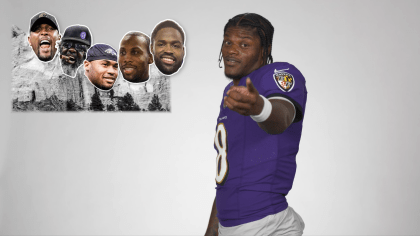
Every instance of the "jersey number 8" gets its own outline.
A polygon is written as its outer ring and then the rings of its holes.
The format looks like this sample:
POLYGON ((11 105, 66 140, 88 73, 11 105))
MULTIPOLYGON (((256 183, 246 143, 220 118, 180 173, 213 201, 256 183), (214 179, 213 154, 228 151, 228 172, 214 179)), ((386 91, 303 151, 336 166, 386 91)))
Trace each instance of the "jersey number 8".
POLYGON ((219 123, 216 130, 216 134, 214 140, 214 144, 216 148, 218 153, 216 159, 216 180, 217 184, 223 185, 228 175, 229 169, 229 164, 227 158, 228 149, 227 138, 227 132, 225 127, 223 123, 219 123))

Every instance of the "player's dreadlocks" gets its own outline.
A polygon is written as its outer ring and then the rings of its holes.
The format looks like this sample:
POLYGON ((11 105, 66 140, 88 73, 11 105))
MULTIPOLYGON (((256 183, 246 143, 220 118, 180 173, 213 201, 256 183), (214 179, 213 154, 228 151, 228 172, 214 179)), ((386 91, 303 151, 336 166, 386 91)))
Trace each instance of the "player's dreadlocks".
MULTIPOLYGON (((240 14, 230 19, 224 28, 224 34, 229 27, 241 26, 239 27, 248 27, 257 29, 258 34, 260 38, 261 44, 263 48, 263 55, 265 64, 272 64, 273 60, 271 53, 271 48, 273 37, 274 32, 274 28, 270 22, 265 18, 260 15, 253 13, 243 13, 245 14, 240 14)), ((219 56, 219 67, 222 68, 220 64, 222 60, 222 49, 219 56)), ((222 46, 223 48, 223 43, 222 46)))

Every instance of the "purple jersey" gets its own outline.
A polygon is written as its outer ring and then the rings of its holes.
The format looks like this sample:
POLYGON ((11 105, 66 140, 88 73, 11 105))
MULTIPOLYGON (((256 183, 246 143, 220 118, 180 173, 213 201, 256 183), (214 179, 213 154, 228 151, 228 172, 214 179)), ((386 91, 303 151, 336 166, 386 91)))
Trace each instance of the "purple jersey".
MULTIPOLYGON (((239 81, 239 86, 246 86, 246 80, 248 76, 259 93, 269 99, 280 98, 285 98, 294 104, 296 111, 294 122, 281 134, 275 135, 269 135, 259 127, 257 123, 248 116, 244 116, 223 107, 223 100, 220 109, 220 113, 217 120, 215 140, 215 148, 218 153, 216 161, 216 181, 217 185, 216 202, 218 212, 217 216, 222 226, 229 227, 238 225, 261 219, 268 215, 275 214, 287 208, 288 204, 285 197, 292 187, 296 169, 296 155, 298 151, 302 128, 302 123, 305 107, 307 94, 304 77, 299 70, 289 63, 278 62, 261 67, 239 81)), ((230 82, 224 91, 223 98, 234 83, 230 82)))

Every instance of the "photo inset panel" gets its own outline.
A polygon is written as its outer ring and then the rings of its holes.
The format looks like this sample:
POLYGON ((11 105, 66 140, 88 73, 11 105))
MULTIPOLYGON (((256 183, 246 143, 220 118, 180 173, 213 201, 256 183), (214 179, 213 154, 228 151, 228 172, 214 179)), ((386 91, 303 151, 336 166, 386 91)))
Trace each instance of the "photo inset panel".
MULTIPOLYGON (((121 38, 120 45, 114 48, 109 45, 118 45, 118 42, 109 42, 109 44, 95 43, 91 32, 96 30, 83 25, 75 24, 68 25, 61 36, 56 18, 47 12, 41 12, 30 18, 29 31, 24 31, 16 25, 12 26, 12 80, 11 84, 12 106, 12 111, 96 111, 117 112, 134 111, 140 112, 159 111, 166 112, 171 110, 169 77, 161 73, 153 62, 153 56, 150 50, 151 40, 149 36, 139 31, 123 31, 128 33, 121 38), (119 63, 122 68, 118 71, 119 63)), ((90 21, 85 23, 92 25, 90 21)))

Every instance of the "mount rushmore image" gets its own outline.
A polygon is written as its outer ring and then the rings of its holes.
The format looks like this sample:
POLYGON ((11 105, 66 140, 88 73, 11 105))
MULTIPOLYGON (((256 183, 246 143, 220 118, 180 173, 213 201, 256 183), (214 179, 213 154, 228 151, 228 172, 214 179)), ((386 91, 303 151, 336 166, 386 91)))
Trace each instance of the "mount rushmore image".
POLYGON ((12 80, 11 84, 12 94, 12 110, 15 111, 170 111, 170 86, 169 79, 160 73, 153 63, 150 67, 150 77, 148 81, 141 83, 131 83, 123 78, 120 71, 111 90, 101 90, 94 86, 87 78, 83 66, 79 67, 74 77, 64 74, 59 55, 49 61, 45 62, 38 59, 28 42, 28 34, 23 31, 16 26, 12 26, 12 80))

